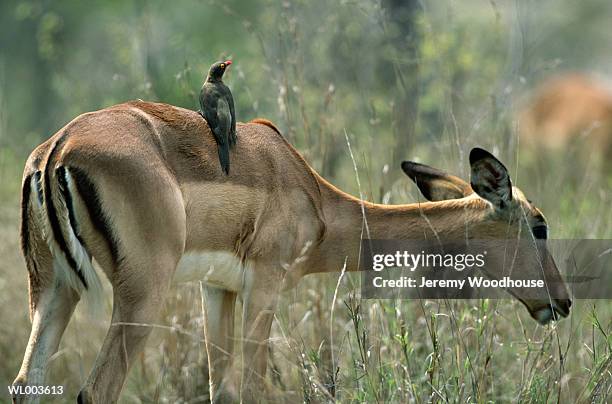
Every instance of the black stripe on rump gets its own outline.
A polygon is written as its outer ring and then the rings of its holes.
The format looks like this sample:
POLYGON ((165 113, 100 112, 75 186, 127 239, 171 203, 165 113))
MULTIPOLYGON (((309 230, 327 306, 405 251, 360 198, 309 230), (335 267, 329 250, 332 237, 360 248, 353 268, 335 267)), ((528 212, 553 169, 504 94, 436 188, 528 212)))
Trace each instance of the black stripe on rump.
POLYGON ((58 219, 56 207, 53 202, 50 177, 50 167, 53 163, 56 154, 68 136, 67 132, 64 132, 60 138, 55 143, 50 153, 45 167, 44 178, 44 198, 46 205, 46 209, 54 238, 62 252, 65 256, 69 266, 73 269, 85 288, 86 290, 88 287, 83 275, 78 267, 75 259, 72 255, 68 247, 65 239, 62 233, 60 224, 58 219))
POLYGON ((77 167, 69 167, 71 172, 80 196, 88 210, 90 218, 94 226, 102 235, 108 243, 112 258, 115 264, 119 263, 119 243, 112 230, 111 221, 104 211, 102 207, 101 201, 97 187, 91 180, 85 171, 77 167))
POLYGON ((68 212, 69 221, 74 233, 79 241, 85 248, 87 251, 87 247, 80 234, 74 211, 72 197, 68 189, 68 186, 66 178, 66 168, 63 166, 59 166, 56 170, 56 178, 58 179, 60 186, 60 190, 65 201, 68 212))
POLYGON ((41 171, 37 171, 33 174, 29 174, 25 179, 23 183, 21 201, 20 244, 22 253, 26 261, 28 271, 34 274, 38 274, 38 269, 36 263, 30 253, 31 248, 30 243, 30 230, 29 213, 31 193, 31 182, 34 180, 38 195, 37 198, 42 206, 42 193, 40 181, 41 175, 41 171))
POLYGON ((31 183, 33 175, 29 174, 25 179, 23 183, 22 189, 21 202, 20 206, 21 212, 20 235, 21 249, 24 256, 27 259, 29 252, 29 223, 28 221, 29 217, 28 213, 30 194, 31 196, 31 183))
POLYGON ((43 194, 41 178, 41 171, 36 171, 34 175, 35 186, 36 188, 38 200, 41 206, 43 205, 43 194))

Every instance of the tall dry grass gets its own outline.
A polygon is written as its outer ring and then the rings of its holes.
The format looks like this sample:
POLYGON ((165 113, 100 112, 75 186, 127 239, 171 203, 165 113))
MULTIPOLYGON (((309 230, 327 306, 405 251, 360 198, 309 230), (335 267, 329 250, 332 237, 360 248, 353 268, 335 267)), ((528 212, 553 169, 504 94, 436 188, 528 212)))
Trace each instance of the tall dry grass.
MULTIPOLYGON (((274 323, 270 344, 271 354, 264 398, 269 402, 514 402, 608 402, 611 393, 612 303, 608 300, 580 300, 575 302, 569 318, 546 327, 538 326, 519 303, 511 300, 483 300, 463 301, 441 300, 361 300, 359 296, 359 275, 342 274, 309 275, 296 288, 283 294, 274 323)), ((130 373, 121 402, 204 402, 208 400, 207 366, 202 325, 200 286, 186 283, 173 289, 159 322, 151 325, 153 332, 145 350, 130 373)), ((8 385, 18 370, 28 334, 26 271, 18 250, 18 219, 19 180, 22 161, 7 153, 0 155, 1 198, 0 205, 0 317, 4 323, 0 335, 0 383, 8 385)), ((547 211, 555 237, 597 236, 610 238, 612 223, 608 206, 599 200, 609 198, 608 183, 589 181, 569 181, 557 195, 545 194, 529 195, 541 205, 559 207, 547 211)), ((67 330, 58 353, 52 358, 48 383, 65 385, 66 395, 49 401, 64 402, 73 401, 94 360, 110 321, 111 298, 108 292, 104 318, 90 318, 86 308, 79 306, 67 330)), ((405 179, 389 189, 393 200, 414 198, 414 191, 405 179)), ((555 181, 556 173, 539 173, 555 181)), ((236 352, 240 352, 240 335, 236 336, 236 352)), ((358 169, 364 166, 356 151, 358 169)), ((239 368, 237 364, 233 371, 238 378, 239 368)))

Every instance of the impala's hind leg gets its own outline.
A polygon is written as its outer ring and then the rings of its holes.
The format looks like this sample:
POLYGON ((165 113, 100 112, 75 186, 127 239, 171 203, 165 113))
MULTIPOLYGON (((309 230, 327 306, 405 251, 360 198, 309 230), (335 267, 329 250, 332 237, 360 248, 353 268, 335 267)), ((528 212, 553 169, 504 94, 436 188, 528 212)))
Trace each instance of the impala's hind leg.
MULTIPOLYGON (((79 299, 79 295, 57 277, 56 271, 60 262, 54 261, 49 247, 45 239, 44 232, 43 209, 40 201, 41 197, 36 185, 40 178, 40 171, 33 175, 27 176, 22 189, 22 208, 21 230, 22 252, 25 258, 29 279, 30 316, 32 321, 32 327, 28 343, 20 370, 13 384, 17 386, 24 386, 44 385, 47 367, 50 357, 57 351, 61 338, 79 299)), ((13 398, 14 402, 21 403, 25 402, 34 403, 39 401, 39 396, 31 396, 19 395, 15 393, 13 398)))
POLYGON ((78 397, 78 403, 113 403, 117 401, 129 370, 135 358, 141 351, 147 338, 158 319, 171 279, 177 259, 173 257, 160 258, 150 257, 153 259, 136 264, 125 263, 118 267, 116 271, 121 280, 113 283, 113 312, 110 327, 105 338, 103 345, 90 374, 78 397))
MULTIPOLYGON (((35 308, 32 313, 32 327, 28 343, 20 371, 13 384, 17 386, 41 386, 45 384, 45 374, 50 357, 57 351, 61 338, 79 299, 77 294, 72 289, 53 279, 50 283, 40 290, 33 303, 35 308)), ((39 402, 39 396, 32 396, 28 397, 15 395, 14 402, 19 403, 23 402, 34 403, 39 402)), ((30 273, 30 290, 35 282, 30 273)))
MULTIPOLYGON (((151 177, 140 176, 138 184, 131 184, 128 190, 124 185, 115 183, 115 178, 105 179, 98 177, 96 185, 100 208, 107 219, 106 227, 112 236, 107 238, 115 253, 106 255, 115 257, 111 260, 98 260, 108 276, 113 289, 113 311, 110 325, 102 347, 91 371, 78 397, 79 403, 113 403, 117 401, 130 367, 143 348, 145 342, 153 327, 159 320, 159 315, 172 280, 178 262, 184 250, 186 236, 185 209, 179 189, 170 181, 156 175, 151 177), (104 182, 107 187, 100 187, 104 182)), ((104 256, 103 251, 96 252, 96 246, 92 246, 93 256, 104 256)))
POLYGON ((204 286, 204 326, 209 367, 209 381, 211 402, 216 403, 237 402, 237 393, 232 388, 230 371, 234 342, 234 313, 237 294, 233 292, 209 286, 204 286))

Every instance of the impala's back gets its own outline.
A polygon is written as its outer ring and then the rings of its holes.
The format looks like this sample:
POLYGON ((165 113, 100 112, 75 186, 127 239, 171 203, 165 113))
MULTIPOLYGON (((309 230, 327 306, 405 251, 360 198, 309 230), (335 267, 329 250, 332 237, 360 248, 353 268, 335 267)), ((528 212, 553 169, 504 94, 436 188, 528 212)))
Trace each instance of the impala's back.
MULTIPOLYGON (((50 266, 37 264, 37 260, 49 261, 54 254, 38 255, 32 252, 48 252, 47 243, 63 262, 61 268, 65 280, 76 290, 99 288, 99 282, 89 261, 92 255, 112 280, 118 263, 140 252, 168 250, 168 256, 184 250, 186 257, 176 276, 182 280, 201 278, 202 262, 213 260, 222 271, 218 277, 235 276, 223 271, 224 262, 235 270, 237 264, 231 257, 261 256, 273 254, 291 256, 309 240, 317 240, 323 230, 317 183, 308 166, 268 121, 239 124, 239 142, 231 154, 235 165, 230 175, 226 176, 219 166, 214 138, 198 113, 162 104, 135 102, 81 115, 32 152, 24 172, 22 233, 22 246, 36 285, 39 277, 50 279, 53 275, 36 270, 50 266), (281 238, 278 232, 279 225, 285 230, 281 238), (296 158, 280 158, 288 153, 296 158)), ((235 280, 229 280, 226 286, 236 289, 235 280)))

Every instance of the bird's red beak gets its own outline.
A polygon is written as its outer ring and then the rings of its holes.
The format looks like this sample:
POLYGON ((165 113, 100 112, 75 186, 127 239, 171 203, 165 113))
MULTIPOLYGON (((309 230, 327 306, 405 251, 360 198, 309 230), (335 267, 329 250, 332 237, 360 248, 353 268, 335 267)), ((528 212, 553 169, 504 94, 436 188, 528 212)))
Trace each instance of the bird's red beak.
POLYGON ((228 66, 232 64, 232 61, 230 60, 228 60, 224 62, 226 66, 227 65, 228 66))

